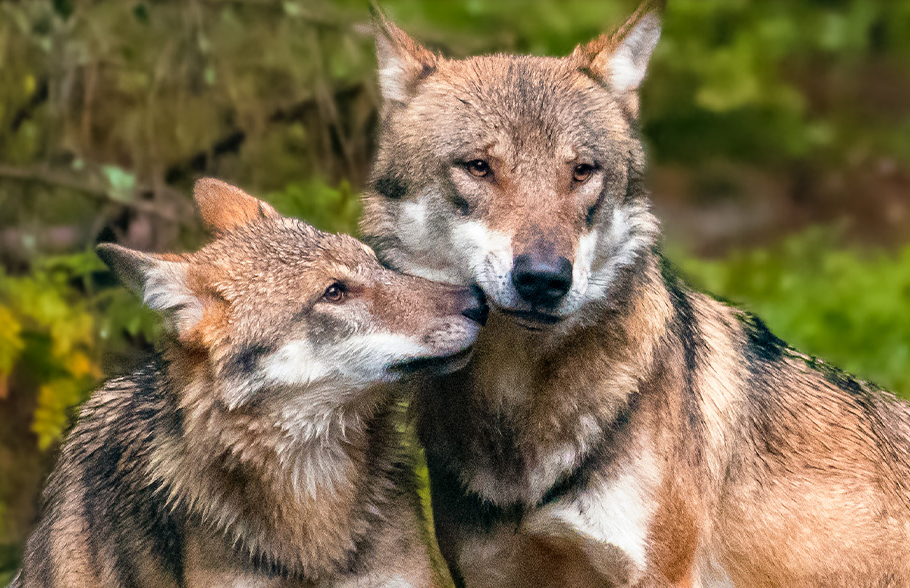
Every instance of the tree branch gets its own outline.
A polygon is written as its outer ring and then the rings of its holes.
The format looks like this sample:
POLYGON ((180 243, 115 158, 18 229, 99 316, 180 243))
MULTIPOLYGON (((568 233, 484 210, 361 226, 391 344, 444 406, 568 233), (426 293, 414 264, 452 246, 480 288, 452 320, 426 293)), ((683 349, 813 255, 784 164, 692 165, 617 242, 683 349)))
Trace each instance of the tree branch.
MULTIPOLYGON (((83 195, 101 203, 117 205, 146 213, 178 224, 183 222, 182 215, 175 211, 152 202, 139 200, 125 201, 112 196, 109 189, 83 180, 68 173, 57 170, 37 168, 23 168, 0 164, 0 179, 5 179, 42 184, 50 188, 66 189, 83 195)), ((134 194, 147 193, 168 194, 175 203, 186 199, 179 192, 170 188, 156 189, 138 185, 134 190, 134 194)))

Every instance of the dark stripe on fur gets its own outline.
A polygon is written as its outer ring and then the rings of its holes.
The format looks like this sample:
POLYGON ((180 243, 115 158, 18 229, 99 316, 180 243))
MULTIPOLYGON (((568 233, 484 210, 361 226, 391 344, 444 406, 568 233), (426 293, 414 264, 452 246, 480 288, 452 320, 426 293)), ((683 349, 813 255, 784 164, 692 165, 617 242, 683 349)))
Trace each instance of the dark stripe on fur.
POLYGON ((666 288, 670 296, 674 314, 670 328, 672 333, 677 336, 683 347, 688 392, 692 392, 693 388, 692 378, 697 368, 697 346, 702 344, 696 329, 696 317, 687 291, 678 274, 677 270, 665 256, 661 255, 661 274, 666 288))
POLYGON ((303 575, 286 567, 280 562, 275 560, 268 555, 261 552, 251 554, 242 546, 237 545, 235 549, 236 554, 239 561, 248 561, 256 574, 262 574, 271 578, 282 578, 303 581, 303 575))
MULTIPOLYGON (((376 251, 381 263, 389 268, 390 263, 388 258, 381 256, 381 252, 386 251, 394 251, 401 247, 401 241, 395 237, 389 237, 372 235, 363 235, 362 238, 363 242, 376 251)), ((393 270, 398 268, 392 267, 393 270)))
POLYGON ((600 210, 609 192, 609 186, 605 183, 602 188, 600 193, 597 199, 593 205, 589 207, 586 213, 585 220, 586 225, 589 229, 592 228, 596 220, 597 214, 600 210))
POLYGON ((503 506, 491 502, 466 489, 454 474, 435 460, 428 460, 428 469, 431 482, 431 492, 434 511, 439 506, 448 510, 457 512, 459 516, 459 524, 475 531, 490 533, 499 524, 518 524, 524 515, 525 506, 519 503, 503 506))
POLYGON ((878 395, 872 392, 881 392, 880 388, 874 384, 858 380, 850 374, 815 357, 811 357, 805 360, 807 367, 819 373, 832 385, 851 394, 857 402, 867 410, 871 410, 878 395))
MULTIPOLYGON (((151 539, 150 550, 164 570, 170 574, 180 586, 184 585, 184 558, 185 530, 183 526, 184 515, 178 507, 170 507, 166 504, 167 490, 159 482, 153 485, 143 484, 137 489, 136 498, 131 515, 146 524, 151 539)), ((171 396, 161 391, 165 386, 156 382, 157 378, 149 377, 147 382, 139 386, 137 393, 130 398, 130 411, 136 416, 137 422, 153 419, 154 426, 153 436, 158 439, 182 435, 182 420, 171 396)), ((134 473, 139 478, 145 479, 147 471, 140 470, 134 473)), ((148 467, 147 461, 142 466, 148 467)))
MULTIPOLYGON (((84 489, 82 508, 87 527, 90 531, 87 536, 90 545, 89 554, 94 575, 99 578, 104 576, 101 559, 114 568, 120 586, 130 586, 126 583, 128 579, 129 560, 119 543, 121 538, 115 534, 116 523, 111 520, 118 514, 109 510, 118 502, 117 489, 123 483, 122 476, 118 472, 118 465, 122 456, 122 447, 115 435, 109 435, 94 453, 88 455, 83 463, 81 483, 84 489), (105 561, 109 553, 105 546, 110 546, 117 552, 114 561, 105 561)), ((114 430, 119 434, 126 427, 126 423, 116 423, 114 430)), ((96 444, 99 439, 92 439, 96 444)))
POLYGON ((407 194, 407 184, 402 180, 393 176, 389 175, 376 178, 372 183, 372 187, 377 193, 386 198, 393 200, 399 200, 407 194))
POLYGON ((60 464, 48 482, 45 507, 46 519, 29 544, 32 575, 28 580, 29 585, 51 585, 54 572, 48 539, 55 518, 69 514, 62 510, 64 497, 73 492, 81 493, 81 515, 85 521, 90 565, 96 577, 105 577, 112 569, 118 586, 136 586, 138 582, 133 572, 138 562, 151 555, 157 565, 180 586, 184 585, 184 535, 180 515, 166 505, 166 490, 148 482, 152 442, 164 435, 179 434, 180 420, 162 381, 162 366, 154 362, 135 372, 131 377, 110 381, 104 401, 91 400, 84 406, 78 422, 62 451, 60 464))
POLYGON ((464 487, 459 480, 441 460, 432 460, 428 458, 433 504, 458 513, 459 523, 475 531, 490 533, 499 525, 519 524, 529 508, 536 508, 559 500, 568 495, 584 491, 594 472, 601 470, 615 458, 614 448, 621 443, 621 436, 626 433, 640 397, 634 394, 628 403, 609 426, 605 427, 605 433, 594 449, 585 456, 580 465, 556 481, 537 504, 514 503, 506 505, 492 503, 464 487))
POLYGON ((746 312, 737 313, 737 318, 741 323, 747 338, 748 350, 753 357, 762 361, 776 361, 782 358, 784 351, 789 348, 786 343, 771 333, 763 321, 753 314, 746 312))
POLYGON ((630 397, 628 402, 618 414, 613 422, 609 427, 605 427, 605 433, 593 450, 586 455, 579 466, 556 482, 545 494, 537 506, 541 506, 557 501, 570 494, 579 494, 586 489, 593 473, 599 471, 603 471, 614 459, 616 455, 615 449, 624 443, 623 436, 628 430, 631 419, 640 401, 640 394, 635 394, 630 397))
MULTIPOLYGON (((387 405, 377 412, 369 424, 366 462, 372 464, 367 480, 361 487, 357 504, 363 508, 362 519, 367 521, 369 529, 378 529, 386 525, 383 506, 407 497, 411 502, 411 513, 422 513, 414 460, 403 452, 404 442, 403 436, 397 431, 395 423, 404 422, 404 409, 395 397, 390 397, 387 405), (375 506, 377 510, 370 510, 369 505, 375 506)), ((376 559, 375 545, 377 538, 372 531, 357 538, 354 551, 350 552, 345 571, 350 575, 357 576, 366 572, 368 563, 376 559)))
POLYGON ((881 388, 870 382, 858 380, 848 373, 815 357, 802 355, 795 351, 784 341, 772 333, 761 319, 749 312, 741 312, 736 315, 747 337, 750 370, 753 376, 767 376, 772 364, 786 358, 800 360, 811 370, 821 375, 829 384, 851 395, 854 401, 866 411, 873 413, 876 409, 876 402, 880 400, 881 388))
MULTIPOLYGON (((230 366, 238 372, 240 376, 247 377, 251 376, 256 368, 259 358, 263 355, 273 350, 271 346, 263 345, 247 345, 242 347, 233 357, 230 366)), ((231 370, 226 370, 225 376, 229 376, 231 370)))
MULTIPOLYGON (((658 252, 662 277, 670 298, 674 311, 669 330, 682 346, 684 365, 684 378, 685 384, 684 405, 688 427, 699 441, 705 426, 702 413, 699 408, 700 402, 694 381, 699 365, 699 352, 703 352, 705 347, 704 341, 698 330, 698 322, 687 287, 679 276, 678 271, 662 253, 658 252)), ((700 443, 696 443, 691 447, 699 447, 700 443)))
POLYGON ((460 571, 453 562, 448 565, 449 572, 454 584, 455 588, 466 588, 466 584, 463 576, 460 571))

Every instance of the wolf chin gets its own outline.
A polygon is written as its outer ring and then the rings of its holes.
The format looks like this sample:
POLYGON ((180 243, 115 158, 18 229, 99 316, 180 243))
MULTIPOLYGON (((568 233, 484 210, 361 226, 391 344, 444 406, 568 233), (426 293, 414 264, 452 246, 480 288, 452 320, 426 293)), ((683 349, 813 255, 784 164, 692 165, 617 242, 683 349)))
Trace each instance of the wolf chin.
POLYGON ((420 382, 412 406, 428 459, 437 537, 457 584, 471 588, 516 586, 891 587, 910 586, 910 408, 890 395, 788 347, 752 315, 688 288, 659 251, 659 231, 643 180, 645 160, 639 133, 639 89, 661 28, 658 14, 642 9, 617 31, 580 46, 565 58, 496 55, 451 60, 428 51, 381 15, 375 17, 383 123, 371 184, 364 198, 363 234, 385 263, 409 273, 461 285, 479 285, 492 310, 467 369, 420 382))

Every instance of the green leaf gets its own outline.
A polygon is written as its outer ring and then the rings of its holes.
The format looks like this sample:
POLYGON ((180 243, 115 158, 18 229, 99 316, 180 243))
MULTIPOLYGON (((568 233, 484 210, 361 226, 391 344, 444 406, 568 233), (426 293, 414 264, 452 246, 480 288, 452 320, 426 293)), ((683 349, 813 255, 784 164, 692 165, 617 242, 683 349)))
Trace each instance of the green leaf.
POLYGON ((134 197, 134 191, 136 184, 136 179, 135 175, 119 167, 111 165, 103 165, 101 170, 107 180, 109 187, 109 195, 114 199, 125 202, 131 202, 134 197))

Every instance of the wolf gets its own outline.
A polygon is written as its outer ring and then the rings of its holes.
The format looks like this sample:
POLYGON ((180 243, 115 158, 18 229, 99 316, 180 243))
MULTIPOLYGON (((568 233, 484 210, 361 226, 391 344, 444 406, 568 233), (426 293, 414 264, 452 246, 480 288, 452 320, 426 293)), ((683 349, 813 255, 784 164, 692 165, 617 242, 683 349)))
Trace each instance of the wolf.
POLYGON ((312 587, 427 587, 437 585, 426 545, 414 477, 397 432, 401 417, 393 383, 412 372, 454 369, 466 361, 486 310, 475 292, 393 272, 382 267, 371 250, 353 238, 321 232, 222 182, 207 178, 196 183, 195 196, 205 220, 219 235, 197 253, 155 256, 104 243, 97 253, 126 284, 163 317, 169 334, 154 361, 130 375, 110 380, 85 403, 47 484, 40 522, 28 541, 17 588, 312 587))
POLYGON ((753 315, 688 287, 661 252, 659 226, 650 209, 639 120, 639 90, 660 34, 660 12, 645 5, 614 33, 595 39, 562 58, 502 54, 450 60, 426 49, 381 14, 376 15, 376 42, 382 105, 378 150, 365 198, 361 232, 385 263, 400 271, 457 285, 479 285, 492 309, 466 370, 421 379, 411 408, 428 461, 437 538, 458 587, 609 586, 868 588, 910 586, 910 407, 889 394, 789 347, 753 315))

